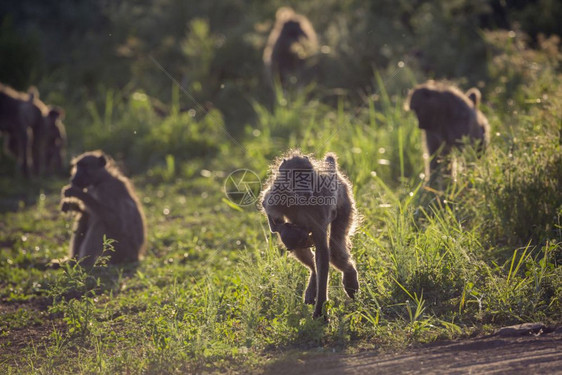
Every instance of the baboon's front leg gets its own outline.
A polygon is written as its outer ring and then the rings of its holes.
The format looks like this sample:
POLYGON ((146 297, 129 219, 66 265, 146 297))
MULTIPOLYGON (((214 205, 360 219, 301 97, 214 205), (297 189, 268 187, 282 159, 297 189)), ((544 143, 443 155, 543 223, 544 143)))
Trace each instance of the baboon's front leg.
POLYGON ((31 154, 33 166, 33 170, 36 175, 40 175, 43 172, 42 167, 45 164, 46 160, 43 150, 44 143, 42 139, 44 135, 40 132, 36 135, 34 131, 32 143, 32 152, 31 154))
POLYGON ((17 158, 17 161, 25 177, 29 176, 28 164, 29 166, 28 157, 28 137, 26 128, 19 123, 20 127, 16 133, 11 135, 11 137, 15 137, 15 147, 17 148, 15 154, 17 158))
POLYGON ((294 256, 306 266, 310 269, 310 274, 308 284, 304 294, 304 302, 307 304, 314 304, 316 299, 317 289, 317 283, 316 268, 314 259, 314 255, 313 251, 309 248, 300 248, 293 250, 294 256))
POLYGON ((323 306, 327 299, 327 290, 330 255, 328 246, 327 233, 326 228, 312 230, 312 234, 314 243, 316 248, 315 258, 317 278, 317 295, 315 309, 313 315, 314 319, 323 315, 323 306))

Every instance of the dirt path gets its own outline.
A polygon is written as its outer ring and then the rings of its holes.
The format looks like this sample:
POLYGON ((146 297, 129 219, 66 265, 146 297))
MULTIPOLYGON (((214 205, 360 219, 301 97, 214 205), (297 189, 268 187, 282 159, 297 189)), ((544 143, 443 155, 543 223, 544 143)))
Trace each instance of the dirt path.
POLYGON ((275 363, 265 369, 264 374, 316 374, 320 375, 343 374, 389 374, 393 375, 406 374, 562 374, 562 329, 538 336, 514 337, 495 336, 484 338, 445 342, 430 345, 395 354, 381 354, 374 352, 366 352, 354 355, 320 355, 304 356, 275 363))

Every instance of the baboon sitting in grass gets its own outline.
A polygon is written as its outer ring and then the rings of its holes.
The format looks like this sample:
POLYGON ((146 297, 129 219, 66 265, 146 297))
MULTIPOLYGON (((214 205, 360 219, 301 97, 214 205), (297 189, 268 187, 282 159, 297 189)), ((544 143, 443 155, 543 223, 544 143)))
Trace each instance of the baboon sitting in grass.
POLYGON ((113 240, 112 244, 114 252, 110 254, 110 263, 133 262, 138 260, 145 247, 145 220, 140 203, 129 180, 118 171, 111 159, 99 151, 85 152, 72 161, 73 167, 71 184, 62 189, 61 211, 65 212, 72 211, 78 212, 70 245, 70 256, 82 261, 82 265, 91 266, 102 253, 104 249, 104 237, 109 240, 113 240))
POLYGON ((356 225, 357 217, 351 184, 345 176, 339 172, 334 154, 327 154, 323 161, 316 160, 297 151, 291 151, 275 163, 271 168, 271 176, 262 194, 262 205, 267 216, 271 233, 280 233, 282 241, 297 259, 310 269, 310 277, 304 296, 305 304, 315 304, 314 317, 323 316, 323 306, 327 298, 328 272, 330 263, 343 273, 343 285, 348 296, 353 298, 359 288, 357 272, 350 253, 351 244, 350 239, 356 225), (315 246, 315 253, 310 247, 315 246))
POLYGON ((477 88, 470 89, 465 95, 455 87, 433 81, 429 81, 415 87, 410 93, 405 108, 414 111, 418 119, 419 128, 424 130, 424 158, 426 162, 426 177, 428 177, 438 169, 443 157, 450 153, 453 147, 461 147, 466 139, 482 151, 489 144, 489 125, 486 118, 479 109, 481 94, 477 88))
POLYGON ((295 13, 290 7, 280 7, 276 13, 276 20, 273 28, 270 34, 264 51, 263 58, 269 81, 273 82, 278 79, 282 85, 289 80, 295 79, 298 80, 299 73, 301 73, 308 58, 317 53, 318 47, 318 43, 317 36, 309 20, 305 16, 295 13))

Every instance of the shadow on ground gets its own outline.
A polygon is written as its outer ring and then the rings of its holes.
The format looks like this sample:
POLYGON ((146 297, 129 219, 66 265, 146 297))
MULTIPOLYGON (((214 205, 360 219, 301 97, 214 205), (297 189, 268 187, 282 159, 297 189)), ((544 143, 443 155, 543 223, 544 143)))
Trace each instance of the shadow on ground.
POLYGON ((439 374, 466 374, 501 373, 518 374, 547 373, 552 374, 562 372, 562 328, 547 334, 510 337, 494 336, 467 340, 436 343, 398 353, 365 352, 353 355, 333 354, 311 354, 293 357, 276 362, 265 368, 262 373, 267 374, 316 374, 320 375, 341 374, 424 374, 430 373, 439 374))

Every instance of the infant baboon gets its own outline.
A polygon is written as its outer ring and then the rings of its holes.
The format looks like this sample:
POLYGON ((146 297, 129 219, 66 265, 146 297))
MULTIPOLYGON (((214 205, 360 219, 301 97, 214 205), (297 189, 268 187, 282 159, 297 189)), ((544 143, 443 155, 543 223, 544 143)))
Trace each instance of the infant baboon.
POLYGON ((25 176, 28 176, 29 168, 28 156, 32 129, 37 126, 42 122, 42 118, 40 110, 34 104, 34 93, 21 93, 7 86, 0 84, 0 131, 6 136, 5 145, 5 150, 13 154, 16 158, 19 168, 25 176))
POLYGON ((277 10, 275 24, 270 34, 264 51, 263 58, 269 82, 273 82, 278 79, 282 84, 288 81, 291 76, 298 80, 298 74, 301 73, 308 58, 317 53, 318 47, 318 43, 317 36, 309 20, 305 16, 295 13, 290 7, 282 7, 277 10))
POLYGON ((310 233, 304 229, 294 224, 287 222, 277 225, 277 231, 281 240, 288 250, 294 250, 300 248, 309 248, 314 246, 310 233))
POLYGON ((467 137, 480 150, 484 150, 489 142, 489 125, 487 119, 478 108, 481 97, 480 91, 476 88, 470 89, 465 95, 456 88, 445 84, 429 81, 415 87, 410 93, 405 108, 413 110, 418 118, 419 128, 424 130, 424 146, 425 150, 424 157, 426 161, 426 177, 437 170, 442 157, 450 153, 453 147, 462 147, 462 137, 467 137))
POLYGON ((139 256, 143 253, 145 246, 145 220, 140 203, 129 180, 118 171, 111 159, 99 151, 85 153, 72 160, 73 167, 71 185, 62 189, 61 209, 63 212, 74 211, 78 213, 70 245, 70 256, 82 260, 82 265, 91 266, 102 253, 104 237, 113 240, 114 253, 109 254, 111 263, 131 262, 139 260, 139 256))
POLYGON ((271 176, 262 194, 262 205, 268 218, 269 226, 272 233, 279 232, 283 241, 297 259, 310 269, 310 276, 304 297, 305 303, 315 304, 314 317, 321 317, 324 303, 327 299, 328 272, 330 263, 343 273, 343 284, 346 292, 352 299, 359 288, 357 272, 350 253, 351 244, 350 237, 353 233, 357 217, 351 184, 345 176, 338 171, 335 154, 327 154, 322 162, 292 150, 271 167, 271 176), (310 249, 315 246, 315 253, 310 249))

